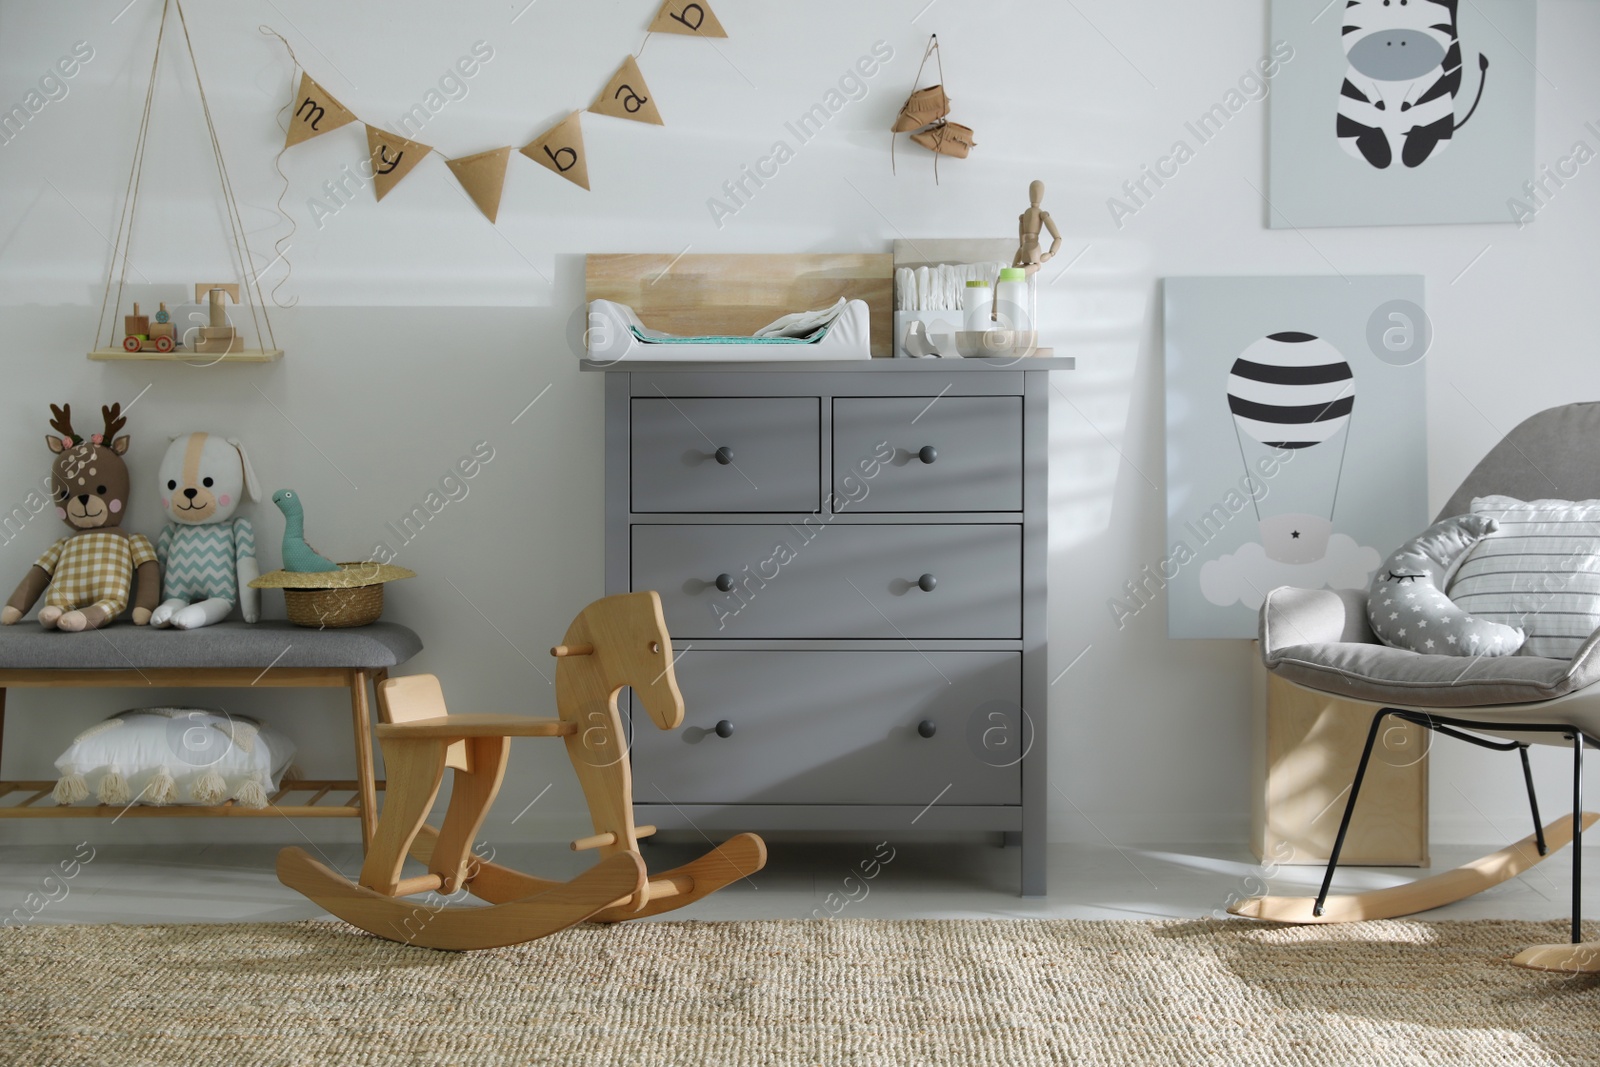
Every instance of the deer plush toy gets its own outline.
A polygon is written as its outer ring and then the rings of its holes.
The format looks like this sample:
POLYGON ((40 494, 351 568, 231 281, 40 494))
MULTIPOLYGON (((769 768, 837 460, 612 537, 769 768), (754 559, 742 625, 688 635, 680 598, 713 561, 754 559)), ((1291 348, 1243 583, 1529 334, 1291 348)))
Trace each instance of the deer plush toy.
POLYGON ((52 469, 52 488, 57 514, 73 532, 53 545, 30 570, 0 613, 0 623, 11 625, 21 620, 43 593, 47 599, 38 619, 44 628, 75 632, 100 628, 123 613, 134 598, 133 623, 147 624, 159 594, 159 570, 155 552, 147 537, 120 529, 130 491, 130 477, 123 458, 130 444, 129 436, 116 436, 126 423, 119 404, 103 408, 104 431, 84 438, 72 428, 70 406, 52 407, 52 426, 60 436, 46 435, 47 445, 56 456, 52 469), (137 581, 137 598, 131 597, 137 581))
POLYGON ((190 630, 223 621, 238 603, 245 621, 251 624, 259 620, 259 591, 248 586, 259 575, 252 524, 246 517, 233 518, 242 497, 259 500, 260 490, 244 448, 238 441, 206 433, 193 433, 173 438, 159 471, 161 501, 171 520, 158 535, 156 547, 163 574, 163 598, 150 619, 152 626, 190 630))

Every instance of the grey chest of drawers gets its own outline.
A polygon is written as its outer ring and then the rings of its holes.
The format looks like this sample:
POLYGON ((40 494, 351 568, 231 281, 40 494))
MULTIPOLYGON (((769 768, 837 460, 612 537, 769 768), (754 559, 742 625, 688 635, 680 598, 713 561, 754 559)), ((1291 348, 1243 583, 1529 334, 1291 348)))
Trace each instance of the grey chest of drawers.
POLYGON ((1006 367, 977 361, 585 365, 606 372, 606 593, 653 589, 661 595, 687 711, 684 729, 662 733, 641 719, 631 734, 635 803, 640 822, 678 829, 846 831, 1002 831, 1021 846, 1021 892, 1040 896, 1046 889, 1047 725, 1046 599, 1048 373, 1072 367, 1071 359, 1030 359, 1006 367))

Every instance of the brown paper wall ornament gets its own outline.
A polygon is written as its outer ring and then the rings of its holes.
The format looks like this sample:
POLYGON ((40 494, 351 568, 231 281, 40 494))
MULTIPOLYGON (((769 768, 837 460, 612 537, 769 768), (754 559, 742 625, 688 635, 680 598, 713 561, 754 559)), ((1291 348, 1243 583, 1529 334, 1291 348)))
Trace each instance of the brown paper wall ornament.
POLYGON ((427 155, 432 151, 431 147, 365 124, 370 157, 373 168, 375 195, 379 201, 427 155))
POLYGON ((287 148, 355 121, 357 117, 303 71, 298 92, 294 100, 295 110, 288 118, 288 125, 284 147, 287 148))
POLYGON ((521 153, 578 185, 586 190, 590 189, 581 125, 581 112, 574 111, 565 119, 520 149, 521 153))
POLYGON ((659 125, 663 125, 663 121, 646 85, 635 58, 629 55, 589 109, 594 113, 659 125))
POLYGON ((703 37, 728 37, 727 33, 711 9, 708 0, 697 0, 693 3, 686 0, 665 0, 649 28, 649 32, 660 32, 682 34, 703 37))
POLYGON ((447 165, 468 194, 492 224, 496 222, 511 146, 506 146, 459 159, 447 160, 447 165))

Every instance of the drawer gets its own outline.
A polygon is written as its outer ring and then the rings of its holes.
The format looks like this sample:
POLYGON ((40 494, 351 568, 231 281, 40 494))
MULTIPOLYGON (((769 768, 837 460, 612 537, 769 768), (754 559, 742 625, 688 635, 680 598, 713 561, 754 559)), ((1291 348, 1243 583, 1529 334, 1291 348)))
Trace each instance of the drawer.
POLYGON ((810 397, 786 398, 649 398, 631 400, 631 507, 635 513, 688 512, 817 512, 820 501, 820 398, 810 397))
POLYGON ((695 650, 680 658, 675 673, 687 707, 684 728, 664 733, 642 714, 634 718, 632 751, 635 803, 714 804, 901 804, 1015 805, 1021 802, 1020 654, 1008 652, 747 652, 695 650), (1017 733, 1017 759, 995 744, 996 729, 1017 733), (714 727, 726 720, 730 736, 720 737, 714 727), (932 738, 918 732, 922 723, 932 724, 932 738))
POLYGON ((843 480, 849 475, 867 485, 867 496, 845 510, 868 513, 1021 511, 1022 507, 1022 398, 1015 396, 838 398, 833 401, 833 481, 840 498, 860 497, 860 489, 843 480), (884 441, 894 449, 894 456, 871 477, 864 477, 860 463, 875 455, 884 441))
POLYGON ((789 525, 635 525, 632 529, 632 589, 658 591, 673 638, 822 639, 1021 638, 1021 526, 1011 525, 841 525, 816 516, 789 525), (917 584, 923 575, 932 576, 931 591, 917 584))

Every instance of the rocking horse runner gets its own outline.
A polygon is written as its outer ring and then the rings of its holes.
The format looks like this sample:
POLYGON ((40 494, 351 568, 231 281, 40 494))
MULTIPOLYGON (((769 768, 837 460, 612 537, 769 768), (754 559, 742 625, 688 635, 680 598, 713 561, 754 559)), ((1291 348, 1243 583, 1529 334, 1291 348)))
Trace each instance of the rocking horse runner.
POLYGON ((656 592, 611 596, 589 605, 568 628, 564 644, 555 648, 558 719, 492 714, 448 715, 437 677, 424 675, 386 680, 378 689, 385 722, 376 727, 389 773, 384 810, 357 885, 296 847, 283 849, 276 865, 280 880, 346 921, 383 938, 421 946, 455 950, 497 947, 538 939, 584 921, 612 922, 658 914, 684 906, 762 868, 767 858, 763 840, 754 834, 738 834, 698 860, 651 878, 637 846, 655 827, 634 825, 631 768, 617 701, 624 686, 660 729, 681 726, 685 709, 675 678, 671 645, 656 592), (583 789, 596 833, 573 842, 574 850, 595 849, 602 855, 599 864, 567 883, 542 879, 478 859, 469 850, 504 777, 511 737, 561 737, 583 789), (431 890, 448 895, 463 888, 492 907, 434 908, 399 898, 431 890), (443 826, 425 824, 448 766, 456 772, 443 826), (429 874, 401 879, 401 868, 408 855, 428 865, 429 874))

